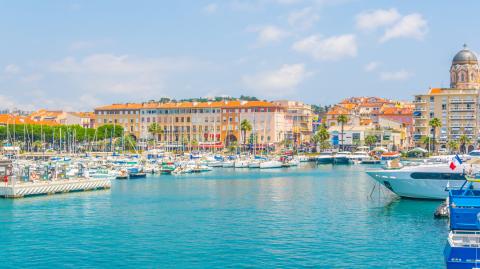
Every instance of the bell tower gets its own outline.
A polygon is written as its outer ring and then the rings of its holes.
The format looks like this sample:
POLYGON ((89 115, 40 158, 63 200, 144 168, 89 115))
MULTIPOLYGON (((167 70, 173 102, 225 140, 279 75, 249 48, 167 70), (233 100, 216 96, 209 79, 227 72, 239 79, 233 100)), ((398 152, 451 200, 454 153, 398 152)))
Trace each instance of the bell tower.
POLYGON ((450 87, 458 89, 480 89, 480 71, 477 59, 475 53, 468 49, 466 43, 461 51, 460 51, 454 56, 450 70, 450 76, 451 80, 450 87))

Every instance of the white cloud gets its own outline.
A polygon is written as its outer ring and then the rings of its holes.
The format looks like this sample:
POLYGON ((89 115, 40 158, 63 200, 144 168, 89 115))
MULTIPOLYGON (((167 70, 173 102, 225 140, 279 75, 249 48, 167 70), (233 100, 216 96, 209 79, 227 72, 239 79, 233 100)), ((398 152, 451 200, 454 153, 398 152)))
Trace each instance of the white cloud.
POLYGON ((296 11, 291 12, 288 16, 288 21, 291 26, 295 26, 306 29, 311 28, 314 23, 318 21, 319 17, 319 15, 310 7, 306 7, 306 8, 296 11))
POLYGON ((248 31, 257 33, 258 35, 256 45, 259 46, 264 46, 271 43, 275 43, 280 41, 289 35, 289 33, 278 27, 273 25, 267 25, 265 26, 255 27, 251 27, 247 29, 248 31))
POLYGON ((294 93, 298 85, 303 82, 308 75, 306 70, 304 64, 284 64, 278 69, 264 72, 254 75, 244 76, 243 81, 246 86, 254 90, 258 93, 266 97, 273 96, 277 97, 284 96, 294 93))
POLYGON ((79 59, 72 57, 68 57, 56 62, 50 63, 49 68, 50 74, 54 76, 58 80, 64 81, 62 86, 68 88, 72 95, 102 96, 107 97, 115 94, 119 98, 125 98, 129 97, 130 101, 148 98, 155 98, 166 91, 167 80, 172 76, 187 72, 199 66, 204 65, 195 61, 180 58, 176 59, 164 58, 143 58, 127 55, 101 54, 94 54, 79 59))
POLYGON ((212 14, 216 12, 218 8, 218 5, 215 3, 211 3, 207 5, 203 8, 203 11, 208 14, 212 14))
POLYGON ((19 73, 20 71, 20 67, 14 64, 10 64, 6 66, 5 65, 4 72, 9 75, 14 75, 19 73))
POLYGON ((399 70, 401 71, 385 72, 380 73, 380 78, 381 80, 390 81, 396 81, 405 80, 411 77, 412 75, 411 73, 405 70, 399 70))
POLYGON ((415 13, 403 17, 400 21, 390 27, 386 29, 385 34, 381 37, 380 42, 385 42, 391 39, 398 38, 409 38, 422 39, 428 31, 428 26, 427 21, 423 18, 421 14, 415 13))
POLYGON ((351 34, 345 34, 347 35, 332 36, 327 38, 323 38, 319 35, 312 35, 304 39, 298 41, 294 43, 292 48, 296 51, 302 53, 309 54, 314 58, 318 60, 337 60, 348 57, 355 57, 357 54, 357 45, 355 35, 351 34))
POLYGON ((379 9, 372 11, 359 13, 356 17, 356 27, 363 30, 371 30, 376 29, 380 27, 387 26, 392 24, 399 20, 401 16, 396 9, 393 8, 389 9, 379 9))
POLYGON ((373 61, 369 63, 364 66, 364 70, 367 72, 371 72, 377 69, 380 64, 379 62, 373 61))

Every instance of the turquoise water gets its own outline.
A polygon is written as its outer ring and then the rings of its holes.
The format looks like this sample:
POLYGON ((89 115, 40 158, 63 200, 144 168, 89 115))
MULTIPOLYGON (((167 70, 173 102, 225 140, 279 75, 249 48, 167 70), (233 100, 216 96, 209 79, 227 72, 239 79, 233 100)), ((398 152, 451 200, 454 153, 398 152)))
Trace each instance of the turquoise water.
POLYGON ((361 166, 316 166, 308 164, 298 168, 271 170, 247 170, 220 169, 204 174, 180 176, 164 176, 126 181, 115 181, 111 190, 29 198, 17 200, 0 200, 1 268, 49 267, 104 268, 124 267, 147 268, 157 267, 166 268, 298 268, 302 267, 333 268, 444 268, 442 252, 448 231, 446 220, 433 220, 433 213, 439 202, 432 202, 396 199, 384 190, 370 194, 373 184, 361 166))

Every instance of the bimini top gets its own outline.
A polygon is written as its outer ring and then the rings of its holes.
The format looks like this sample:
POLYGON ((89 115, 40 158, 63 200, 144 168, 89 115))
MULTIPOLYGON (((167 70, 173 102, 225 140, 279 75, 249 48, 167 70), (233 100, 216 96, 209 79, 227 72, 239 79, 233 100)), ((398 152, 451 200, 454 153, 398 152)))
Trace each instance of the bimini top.
POLYGON ((463 49, 456 54, 453 59, 452 64, 476 64, 478 63, 477 58, 475 53, 467 48, 466 44, 465 44, 463 49))

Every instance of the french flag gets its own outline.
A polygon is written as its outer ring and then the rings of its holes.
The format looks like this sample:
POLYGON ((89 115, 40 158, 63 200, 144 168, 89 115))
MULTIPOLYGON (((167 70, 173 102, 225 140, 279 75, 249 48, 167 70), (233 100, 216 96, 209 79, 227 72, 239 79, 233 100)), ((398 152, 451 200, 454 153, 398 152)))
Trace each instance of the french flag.
POLYGON ((462 163, 462 161, 458 155, 454 156, 456 157, 453 157, 451 161, 449 167, 452 169, 450 170, 455 170, 456 168, 457 167, 461 165, 462 163))

